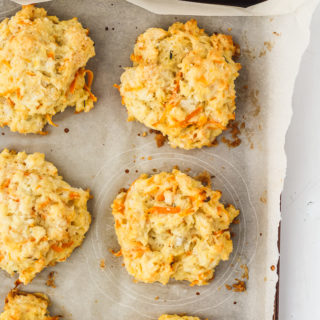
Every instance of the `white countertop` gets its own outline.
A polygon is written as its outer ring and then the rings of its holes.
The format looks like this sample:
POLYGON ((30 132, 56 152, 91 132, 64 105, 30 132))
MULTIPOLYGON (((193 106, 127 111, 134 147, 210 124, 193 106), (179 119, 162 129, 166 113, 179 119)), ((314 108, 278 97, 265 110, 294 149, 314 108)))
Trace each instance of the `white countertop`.
POLYGON ((320 319, 320 301, 319 297, 320 279, 319 273, 320 269, 320 132, 320 41, 319 33, 320 27, 320 5, 314 15, 311 28, 311 42, 303 58, 300 71, 297 79, 293 102, 293 118, 287 134, 286 149, 288 160, 287 175, 282 196, 282 211, 280 269, 280 305, 279 320, 316 320, 320 319))

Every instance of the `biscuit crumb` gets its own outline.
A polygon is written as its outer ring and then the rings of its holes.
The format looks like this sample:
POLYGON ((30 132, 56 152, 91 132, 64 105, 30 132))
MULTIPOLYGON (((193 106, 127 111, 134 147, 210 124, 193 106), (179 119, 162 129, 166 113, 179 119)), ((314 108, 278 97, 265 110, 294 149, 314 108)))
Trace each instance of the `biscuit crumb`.
POLYGON ((248 280, 249 280, 249 272, 248 268, 246 264, 242 265, 239 267, 242 268, 244 272, 243 271, 242 278, 248 280))
POLYGON ((49 287, 56 288, 55 281, 55 273, 56 272, 52 271, 48 274, 48 280, 47 278, 46 285, 49 287))
POLYGON ((275 269, 276 269, 274 265, 273 265, 269 268, 273 271, 275 271, 275 269))
POLYGON ((261 196, 260 199, 261 202, 265 204, 267 203, 267 190, 265 190, 261 196))
POLYGON ((105 261, 106 260, 102 259, 100 261, 100 268, 103 269, 104 269, 106 265, 105 266, 105 261))
POLYGON ((232 286, 231 286, 227 284, 225 284, 226 289, 228 290, 232 290, 232 286))
POLYGON ((149 134, 147 132, 143 132, 142 136, 145 137, 149 134))
POLYGON ((232 283, 233 291, 236 292, 242 292, 246 291, 246 285, 244 281, 238 279, 234 279, 237 281, 233 284, 232 283))
POLYGON ((152 157, 150 156, 146 159, 151 160, 152 160, 152 157))
POLYGON ((155 137, 156 143, 158 148, 162 147, 164 144, 166 140, 166 137, 161 133, 157 133, 155 137))
POLYGON ((157 296, 156 295, 155 300, 159 300, 159 296, 157 296))
POLYGON ((238 126, 240 124, 236 121, 233 121, 229 123, 227 127, 229 130, 230 135, 231 133, 232 140, 227 138, 224 135, 221 140, 221 141, 227 145, 231 148, 233 148, 237 147, 241 144, 242 140, 237 136, 241 133, 238 126))

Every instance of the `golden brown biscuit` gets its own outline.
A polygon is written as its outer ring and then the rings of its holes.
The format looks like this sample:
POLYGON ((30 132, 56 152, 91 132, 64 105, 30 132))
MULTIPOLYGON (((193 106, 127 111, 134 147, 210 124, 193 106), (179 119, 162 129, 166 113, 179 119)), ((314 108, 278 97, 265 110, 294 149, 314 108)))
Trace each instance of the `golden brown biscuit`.
POLYGON ((80 246, 89 227, 91 219, 87 207, 87 202, 89 198, 89 192, 78 188, 73 188, 58 175, 57 169, 52 163, 45 161, 44 154, 36 153, 28 155, 24 152, 16 153, 5 149, 0 155, 0 267, 10 274, 19 273, 19 280, 26 284, 30 282, 35 276, 39 272, 48 266, 67 259, 75 248, 80 246))
POLYGON ((67 106, 75 107, 76 112, 87 111, 93 108, 93 104, 96 99, 90 90, 93 75, 91 71, 84 69, 88 60, 95 55, 93 42, 88 36, 88 30, 84 29, 76 18, 66 21, 60 21, 56 16, 47 16, 47 12, 43 9, 30 5, 25 7, 10 19, 4 19, 0 24, 0 127, 9 126, 12 131, 17 131, 21 133, 40 133, 47 123, 54 125, 51 119, 56 113, 64 111, 67 106), (87 73, 88 83, 84 80, 87 73))
POLYGON ((158 319, 159 320, 201 320, 197 317, 189 316, 180 316, 175 314, 173 315, 163 314, 165 315, 161 315, 158 319))
POLYGON ((231 36, 220 34, 207 35, 203 29, 199 29, 195 20, 190 20, 186 24, 175 23, 166 31, 159 28, 153 28, 149 29, 138 37, 131 59, 134 66, 126 69, 121 78, 121 84, 119 88, 123 103, 128 111, 128 120, 136 120, 167 135, 171 146, 186 149, 200 148, 204 146, 211 146, 217 136, 225 130, 229 121, 234 119, 235 103, 236 96, 234 82, 238 75, 240 64, 234 62, 232 58, 237 49, 232 40, 231 36))
POLYGON ((59 316, 51 317, 47 309, 49 304, 49 299, 45 294, 39 293, 28 293, 19 291, 15 289, 10 292, 6 298, 5 302, 4 311, 0 316, 0 320, 57 320, 60 318, 59 316))
POLYGON ((173 170, 172 173, 163 172, 149 177, 145 174, 136 179, 128 191, 122 192, 117 196, 112 205, 112 210, 115 220, 115 228, 127 271, 138 281, 149 283, 158 281, 165 285, 172 278, 179 280, 187 280, 193 285, 203 285, 213 278, 215 268, 221 260, 227 260, 233 248, 229 230, 229 226, 239 213, 231 204, 225 208, 219 201, 221 193, 204 186, 200 182, 177 170, 173 170))

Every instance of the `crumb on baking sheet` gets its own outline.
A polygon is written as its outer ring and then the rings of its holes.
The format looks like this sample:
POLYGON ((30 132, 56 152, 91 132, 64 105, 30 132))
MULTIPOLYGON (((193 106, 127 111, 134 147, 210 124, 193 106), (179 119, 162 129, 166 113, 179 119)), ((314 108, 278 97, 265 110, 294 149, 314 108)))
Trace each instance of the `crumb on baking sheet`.
POLYGON ((159 300, 159 296, 157 296, 156 295, 155 300, 159 300))
POLYGON ((49 287, 56 288, 55 281, 55 273, 56 272, 52 271, 48 274, 47 282, 46 280, 46 285, 49 287))
POLYGON ((279 33, 275 31, 274 30, 273 35, 278 36, 282 35, 280 34, 282 33, 279 33))
POLYGON ((236 278, 235 280, 236 282, 231 285, 227 284, 225 284, 226 289, 230 291, 233 290, 231 291, 238 292, 245 292, 246 290, 246 285, 245 281, 243 281, 239 279, 236 278))
POLYGON ((166 140, 166 137, 161 133, 157 133, 155 136, 156 143, 158 148, 159 148, 163 146, 166 140))
POLYGON ((242 269, 243 269, 243 273, 241 277, 242 277, 242 279, 250 280, 249 279, 249 273, 248 266, 245 264, 244 264, 239 267, 242 269))
POLYGON ((145 132, 142 133, 142 136, 145 137, 149 134, 145 131, 145 132))
POLYGON ((241 280, 236 278, 235 281, 236 281, 232 286, 234 292, 245 292, 246 290, 246 284, 245 282, 241 280))
POLYGON ((267 190, 265 190, 262 194, 260 198, 260 202, 264 203, 265 205, 267 202, 267 190))
POLYGON ((273 265, 269 268, 273 271, 275 271, 275 269, 276 269, 274 265, 273 265))
POLYGON ((104 269, 106 265, 105 264, 105 259, 101 259, 100 262, 100 268, 103 269, 104 269))
POLYGON ((224 136, 220 140, 231 148, 233 148, 238 147, 241 143, 242 142, 240 138, 237 136, 241 133, 239 129, 239 122, 237 121, 233 121, 229 123, 227 127, 229 129, 229 133, 231 134, 232 139, 229 139, 224 136))

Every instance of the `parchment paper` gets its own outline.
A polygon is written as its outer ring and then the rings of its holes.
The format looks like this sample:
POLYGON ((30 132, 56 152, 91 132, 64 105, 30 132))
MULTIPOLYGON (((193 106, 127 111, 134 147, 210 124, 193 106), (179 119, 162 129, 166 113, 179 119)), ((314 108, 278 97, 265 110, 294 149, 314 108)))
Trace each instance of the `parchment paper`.
MULTIPOLYGON (((10 132, 7 128, 0 129, 0 149, 7 148, 29 152, 39 151, 46 154, 46 158, 57 166, 61 175, 72 185, 91 189, 94 196, 88 206, 94 220, 82 247, 76 250, 67 261, 47 269, 37 276, 31 284, 20 289, 47 292, 52 302, 51 313, 63 315, 67 319, 156 319, 161 313, 184 313, 214 320, 239 320, 272 319, 277 272, 270 267, 277 265, 278 259, 277 239, 280 216, 280 195, 285 174, 286 160, 284 151, 285 133, 290 122, 292 92, 301 57, 309 41, 309 22, 317 1, 309 1, 295 13, 281 16, 257 17, 194 17, 208 33, 221 32, 232 34, 242 51, 240 61, 243 67, 237 82, 237 121, 246 125, 241 130, 242 145, 233 149, 221 143, 216 147, 200 150, 184 151, 167 146, 157 149, 152 133, 142 138, 142 133, 149 130, 139 123, 126 121, 127 113, 113 84, 118 82, 124 66, 131 65, 129 59, 137 36, 150 27, 167 27, 176 21, 186 21, 191 17, 183 16, 156 15, 125 1, 94 0, 90 1, 70 0, 57 0, 43 4, 50 14, 65 19, 77 16, 90 33, 95 42, 97 55, 89 63, 88 67, 94 71, 95 77, 93 91, 99 100, 94 109, 88 113, 75 115, 71 109, 53 118, 59 128, 48 127, 49 136, 25 135, 10 132), (108 249, 118 250, 110 207, 111 202, 121 187, 126 187, 143 172, 170 170, 176 164, 183 170, 190 168, 192 176, 206 169, 213 175, 213 187, 222 191, 224 202, 233 204, 241 210, 240 224, 232 226, 234 251, 229 261, 221 263, 216 270, 216 278, 208 286, 190 287, 187 283, 173 282, 167 285, 135 283, 122 266, 122 260, 113 256, 108 249), (247 264, 249 268, 249 279, 246 293, 236 293, 225 288, 225 284, 232 284, 243 272, 241 264, 247 264), (49 271, 56 271, 56 289, 48 288, 45 284, 49 271), (101 259, 105 260, 106 268, 99 267, 101 259)), ((14 285, 14 279, 9 277, 4 271, 0 271, 0 310, 2 309, 5 296, 14 285)), ((0 7, 3 17, 12 15, 18 8, 16 4, 2 0, 0 7)))

